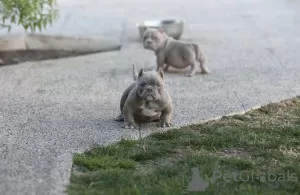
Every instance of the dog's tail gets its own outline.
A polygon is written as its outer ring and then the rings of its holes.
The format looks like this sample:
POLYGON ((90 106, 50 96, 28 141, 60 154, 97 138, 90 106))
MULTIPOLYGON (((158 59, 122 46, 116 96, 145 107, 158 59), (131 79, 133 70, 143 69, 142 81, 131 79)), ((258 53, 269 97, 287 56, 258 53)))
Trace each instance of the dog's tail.
POLYGON ((133 65, 133 77, 134 81, 136 81, 138 77, 137 69, 136 68, 134 64, 133 65))

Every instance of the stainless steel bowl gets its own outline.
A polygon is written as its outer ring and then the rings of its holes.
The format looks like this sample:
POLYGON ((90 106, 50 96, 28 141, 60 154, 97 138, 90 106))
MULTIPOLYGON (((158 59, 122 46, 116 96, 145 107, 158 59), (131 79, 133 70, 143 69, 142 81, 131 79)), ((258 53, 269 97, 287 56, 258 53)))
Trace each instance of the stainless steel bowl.
POLYGON ((142 22, 144 23, 137 24, 138 30, 139 28, 140 37, 142 38, 144 32, 147 27, 154 28, 162 28, 166 34, 174 38, 175 39, 179 39, 183 33, 184 26, 184 22, 180 20, 169 20, 153 21, 150 20, 146 21, 142 22))

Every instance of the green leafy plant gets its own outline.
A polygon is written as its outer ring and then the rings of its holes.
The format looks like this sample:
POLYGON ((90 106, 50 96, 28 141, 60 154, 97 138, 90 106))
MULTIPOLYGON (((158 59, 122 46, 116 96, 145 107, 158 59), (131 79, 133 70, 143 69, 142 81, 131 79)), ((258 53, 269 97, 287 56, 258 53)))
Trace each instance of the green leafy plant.
POLYGON ((0 16, 2 20, 0 23, 0 29, 7 28, 9 32, 11 29, 11 25, 14 24, 23 26, 26 31, 28 30, 33 31, 45 29, 48 25, 52 25, 53 21, 57 18, 58 14, 58 10, 55 9, 56 1, 54 0, 0 0, 0 16))

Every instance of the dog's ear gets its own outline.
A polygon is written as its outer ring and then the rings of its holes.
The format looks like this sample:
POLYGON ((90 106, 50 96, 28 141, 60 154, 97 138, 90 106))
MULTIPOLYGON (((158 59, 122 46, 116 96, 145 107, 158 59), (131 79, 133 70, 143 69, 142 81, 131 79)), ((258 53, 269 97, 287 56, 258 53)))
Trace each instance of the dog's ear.
POLYGON ((139 79, 144 73, 144 72, 143 68, 142 68, 139 73, 138 76, 139 79))
POLYGON ((157 72, 158 72, 158 74, 162 77, 160 78, 164 79, 164 76, 163 69, 160 67, 157 72))

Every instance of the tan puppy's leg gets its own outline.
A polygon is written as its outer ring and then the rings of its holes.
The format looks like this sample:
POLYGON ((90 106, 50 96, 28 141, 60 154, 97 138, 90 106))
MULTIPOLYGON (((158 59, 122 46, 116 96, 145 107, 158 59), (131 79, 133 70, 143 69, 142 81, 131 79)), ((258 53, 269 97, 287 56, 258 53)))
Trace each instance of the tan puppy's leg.
POLYGON ((168 68, 171 66, 168 64, 166 64, 163 70, 166 71, 168 71, 168 68))
POLYGON ((125 104, 123 109, 124 121, 124 125, 122 127, 126 129, 130 129, 137 128, 137 126, 134 121, 134 118, 133 113, 131 107, 126 104, 125 104))
POLYGON ((119 114, 115 119, 115 121, 121 122, 125 120, 124 119, 123 113, 119 114))
POLYGON ((211 72, 208 70, 206 57, 202 54, 201 55, 201 56, 199 60, 201 72, 203 74, 208 74, 211 72))
POLYGON ((171 120, 172 112, 173 108, 171 103, 169 103, 164 110, 163 109, 159 120, 159 126, 162 127, 168 127, 172 126, 171 120))
POLYGON ((195 74, 197 70, 197 66, 200 64, 196 61, 192 62, 190 65, 190 69, 186 74, 186 76, 191 77, 194 75, 195 75, 195 74))
POLYGON ((120 110, 121 112, 119 116, 115 118, 115 121, 122 122, 120 121, 124 121, 123 108, 125 104, 129 94, 132 89, 134 89, 135 85, 134 83, 130 85, 123 93, 121 97, 120 106, 120 110))
POLYGON ((207 58, 206 56, 200 48, 199 45, 195 44, 193 44, 193 45, 195 49, 196 58, 200 65, 201 73, 204 74, 208 74, 211 72, 208 70, 207 63, 207 58))
POLYGON ((162 68, 163 70, 165 63, 165 57, 163 52, 161 52, 156 55, 157 67, 156 71, 159 71, 159 68, 162 68))
POLYGON ((193 52, 187 52, 186 55, 185 55, 188 60, 189 58, 188 62, 190 66, 190 70, 185 74, 189 77, 193 77, 191 76, 195 75, 196 71, 197 71, 197 67, 199 67, 199 62, 196 60, 197 54, 196 54, 193 52))

